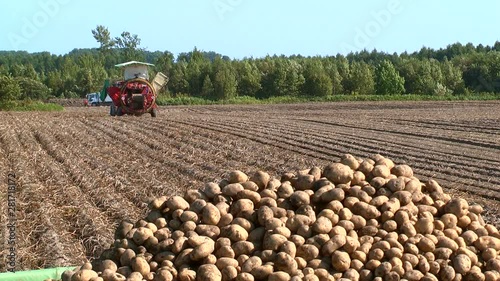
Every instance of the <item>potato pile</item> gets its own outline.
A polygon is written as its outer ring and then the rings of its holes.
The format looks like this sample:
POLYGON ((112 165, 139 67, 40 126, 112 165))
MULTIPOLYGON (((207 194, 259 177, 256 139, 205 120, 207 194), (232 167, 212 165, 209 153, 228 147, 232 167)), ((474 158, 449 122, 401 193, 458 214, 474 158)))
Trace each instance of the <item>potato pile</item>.
POLYGON ((185 195, 157 198, 150 203, 151 211, 146 218, 135 223, 122 222, 116 230, 114 244, 96 260, 72 271, 64 272, 63 281, 114 281, 227 280, 248 281, 259 280, 280 281, 375 280, 394 281, 401 280, 450 281, 455 280, 500 281, 500 234, 494 226, 484 222, 481 216, 483 209, 478 205, 469 205, 466 200, 459 198, 452 199, 435 180, 430 180, 424 184, 417 179, 408 165, 396 165, 390 159, 377 155, 365 160, 345 154, 339 162, 328 165, 322 169, 317 167, 295 173, 286 173, 280 179, 272 178, 267 173, 260 171, 249 177, 241 171, 234 171, 220 183, 208 183, 200 189, 188 190, 185 195))

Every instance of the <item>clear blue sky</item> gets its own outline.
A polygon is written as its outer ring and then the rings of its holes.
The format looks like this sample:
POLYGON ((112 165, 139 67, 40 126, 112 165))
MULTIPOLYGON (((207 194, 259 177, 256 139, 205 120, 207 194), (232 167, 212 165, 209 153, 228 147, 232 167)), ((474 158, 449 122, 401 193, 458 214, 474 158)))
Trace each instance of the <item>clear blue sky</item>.
POLYGON ((137 35, 142 39, 141 46, 151 51, 168 50, 175 54, 192 50, 195 45, 200 50, 217 52, 234 58, 261 57, 270 54, 332 55, 365 49, 389 52, 412 52, 424 46, 439 48, 455 42, 491 45, 500 38, 500 1, 492 0, 485 1, 377 0, 373 1, 295 0, 174 0, 143 1, 49 0, 11 0, 2 2, 0 13, 0 50, 26 50, 30 52, 47 51, 57 54, 64 54, 75 48, 99 47, 90 32, 99 24, 109 28, 112 36, 119 36, 123 30, 137 35))

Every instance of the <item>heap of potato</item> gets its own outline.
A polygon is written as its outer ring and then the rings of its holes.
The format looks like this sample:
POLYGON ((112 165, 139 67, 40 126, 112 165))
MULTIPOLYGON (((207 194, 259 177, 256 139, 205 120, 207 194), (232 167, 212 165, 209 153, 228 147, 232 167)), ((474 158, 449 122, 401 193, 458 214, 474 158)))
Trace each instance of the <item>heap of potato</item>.
POLYGON ((64 281, 103 281, 236 280, 248 281, 259 280, 279 281, 296 280, 318 281, 335 280, 436 280, 449 281, 453 280, 500 281, 500 234, 494 226, 485 223, 481 217, 482 207, 478 205, 469 206, 467 200, 450 198, 436 181, 430 180, 424 184, 414 177, 412 169, 407 165, 396 165, 389 159, 378 155, 365 160, 346 155, 338 162, 325 167, 284 174, 280 179, 272 179, 267 173, 259 171, 250 177, 240 171, 232 171, 226 180, 219 183, 209 183, 197 190, 188 190, 184 196, 167 196, 153 200, 150 204, 151 211, 146 218, 135 223, 122 222, 116 230, 114 244, 100 258, 73 271, 67 271, 62 276, 64 281))

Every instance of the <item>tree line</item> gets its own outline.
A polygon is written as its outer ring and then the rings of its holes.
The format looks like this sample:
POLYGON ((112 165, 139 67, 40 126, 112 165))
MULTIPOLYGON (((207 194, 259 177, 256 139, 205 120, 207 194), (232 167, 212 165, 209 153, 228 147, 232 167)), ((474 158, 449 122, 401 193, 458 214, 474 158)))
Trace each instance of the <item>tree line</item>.
POLYGON ((389 54, 375 50, 371 51, 365 50, 345 55, 307 57, 299 55, 287 56, 268 56, 261 58, 232 59, 214 52, 204 52, 197 49, 175 56, 170 52, 151 52, 140 48, 140 38, 125 31, 120 37, 112 38, 105 27, 99 26, 92 32, 101 47, 93 49, 76 49, 64 55, 56 55, 48 52, 32 53, 20 51, 0 51, 0 100, 36 99, 43 100, 50 97, 63 98, 76 98, 101 89, 105 79, 121 79, 121 70, 114 67, 115 64, 131 60, 145 61, 156 65, 152 75, 159 70, 170 77, 168 87, 160 94, 174 96, 190 96, 217 100, 243 96, 266 98, 281 96, 325 97, 333 95, 396 95, 407 94, 430 95, 460 95, 486 92, 500 93, 500 41, 491 46, 455 43, 438 50, 425 47, 414 53, 389 54))

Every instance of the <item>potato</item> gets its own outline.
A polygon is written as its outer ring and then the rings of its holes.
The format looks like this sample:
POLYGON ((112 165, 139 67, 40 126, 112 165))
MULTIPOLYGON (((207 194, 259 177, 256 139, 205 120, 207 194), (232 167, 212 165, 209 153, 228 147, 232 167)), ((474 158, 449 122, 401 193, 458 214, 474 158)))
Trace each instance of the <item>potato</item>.
POLYGON ((391 173, 399 177, 401 176, 409 178, 413 177, 413 171, 410 166, 409 166, 405 164, 401 164, 403 165, 398 165, 394 166, 391 170, 391 173))
POLYGON ((150 272, 150 267, 148 262, 142 257, 136 257, 131 260, 130 265, 132 269, 134 272, 138 272, 145 276, 150 272))
POLYGON ((248 176, 244 173, 239 170, 235 170, 231 172, 230 172, 228 176, 228 182, 231 183, 242 183, 248 181, 248 176))
MULTIPOLYGON (((396 198, 391 198, 382 204, 380 208, 381 212, 386 212, 386 211, 390 212, 395 213, 399 210, 401 206, 401 202, 396 198)), ((381 196, 384 197, 386 196, 381 196)))
POLYGON ((310 225, 311 224, 311 220, 308 216, 302 215, 298 214, 300 215, 295 215, 294 217, 290 218, 286 221, 286 227, 290 229, 293 232, 297 232, 300 226, 306 225, 310 225))
POLYGON ((432 233, 434 229, 433 218, 421 218, 416 222, 415 227, 416 232, 422 234, 430 234, 432 233))
POLYGON ((254 276, 255 279, 260 280, 266 280, 273 271, 273 265, 269 264, 265 265, 259 266, 254 267, 250 273, 254 276))
POLYGON ((340 188, 332 188, 321 194, 320 199, 321 202, 325 202, 326 203, 332 201, 340 201, 344 200, 345 196, 345 191, 340 188))
POLYGON ((255 244, 248 241, 238 241, 232 245, 233 251, 234 249, 235 256, 239 256, 243 254, 251 254, 255 249, 255 244))
POLYGON ((351 260, 349 254, 345 252, 336 250, 333 254, 331 259, 332 261, 332 265, 334 269, 340 272, 345 272, 350 266, 351 260))
POLYGON ((268 281, 289 281, 291 277, 290 276, 287 272, 281 271, 277 271, 272 273, 271 273, 268 278, 268 281))
POLYGON ((118 268, 116 264, 113 260, 107 259, 106 260, 98 261, 98 265, 99 266, 95 267, 95 271, 99 272, 100 270, 101 272, 107 269, 111 270, 112 272, 116 272, 118 268))
POLYGON ((305 205, 309 205, 310 203, 310 196, 305 191, 297 190, 299 191, 295 191, 290 197, 290 201, 293 206, 298 207, 305 205))
POLYGON ((239 192, 244 190, 244 187, 239 183, 233 183, 227 185, 222 188, 222 194, 226 196, 232 197, 236 197, 236 196, 239 192))
POLYGON ((479 237, 474 243, 474 245, 479 251, 483 251, 487 249, 487 248, 491 248, 497 251, 500 251, 500 239, 492 236, 481 236, 483 237, 479 237))
POLYGON ((239 200, 240 199, 247 199, 251 200, 254 205, 257 205, 261 200, 261 195, 258 193, 257 192, 245 189, 245 190, 240 191, 237 195, 235 199, 239 200))
POLYGON ((286 181, 280 185, 280 186, 277 191, 277 196, 278 194, 279 198, 284 198, 284 199, 288 198, 293 194, 294 190, 290 182, 286 181))
POLYGON ((126 281, 142 281, 143 279, 143 275, 141 273, 137 272, 133 272, 127 277, 126 281))
POLYGON ((306 245, 302 245, 297 248, 297 256, 304 258, 307 261, 309 261, 318 257, 319 255, 319 250, 316 246, 312 245, 310 245, 304 244, 306 245))
POLYGON ((386 183, 387 187, 390 191, 394 193, 395 192, 404 190, 406 185, 404 178, 398 177, 400 178, 391 179, 386 183))
MULTIPOLYGON (((297 245, 294 243, 290 241, 285 241, 285 242, 281 244, 281 245, 278 249, 279 252, 283 252, 286 253, 292 257, 295 258, 297 253, 297 245)), ((267 251, 271 251, 271 254, 272 256, 275 251, 271 250, 265 250, 267 251)), ((274 253, 274 257, 275 257, 275 255, 274 253)), ((305 245, 300 245, 303 246, 305 245)))
POLYGON ((465 274, 471 270, 471 268, 472 264, 470 259, 467 255, 463 254, 458 254, 453 260, 453 266, 455 270, 455 272, 457 272, 461 274, 465 274))
POLYGON ((434 252, 435 248, 436 248, 435 244, 430 238, 426 237, 422 237, 416 244, 419 249, 424 252, 434 252))
POLYGON ((130 249, 126 249, 120 257, 120 264, 123 266, 129 266, 131 261, 136 255, 134 251, 130 249))
POLYGON ((192 261, 199 261, 209 256, 214 252, 215 248, 215 243, 209 239, 209 240, 195 247, 189 256, 192 261))
POLYGON ((496 250, 491 248, 487 248, 489 249, 485 249, 482 253, 481 256, 485 262, 489 261, 489 260, 497 258, 498 255, 496 250))
POLYGON ((213 241, 213 239, 217 239, 221 232, 221 231, 218 226, 213 225, 199 224, 198 226, 197 224, 195 231, 200 235, 207 236, 211 238, 213 241))
POLYGON ((333 164, 327 165, 323 170, 323 176, 325 177, 333 183, 336 184, 342 184, 349 183, 353 178, 353 171, 349 166, 339 163, 335 163, 333 164))
POLYGON ((361 185, 366 179, 366 178, 365 174, 360 171, 355 171, 353 174, 353 178, 351 182, 351 184, 356 185, 361 185))
POLYGON ((280 187, 281 183, 281 181, 280 180, 276 178, 273 178, 269 180, 267 185, 266 188, 266 189, 273 190, 271 191, 276 192, 279 187, 280 187))
POLYGON ((196 274, 197 279, 195 280, 204 281, 221 281, 222 279, 222 274, 218 268, 214 265, 210 264, 204 264, 199 267, 196 274))
POLYGON ((133 229, 134 228, 134 224, 131 223, 126 221, 122 221, 117 228, 115 232, 114 237, 116 239, 124 239, 129 231, 133 229))
POLYGON ((485 272, 484 273, 485 279, 483 280, 488 281, 495 281, 500 280, 500 273, 496 271, 487 271, 485 272))
POLYGON ((240 184, 243 186, 245 190, 248 190, 256 192, 259 190, 259 186, 255 183, 252 181, 247 181, 240 184))
POLYGON ((89 281, 94 278, 98 277, 98 274, 94 271, 90 269, 80 269, 72 274, 71 279, 71 281, 89 281))
POLYGON ((137 228, 133 235, 132 239, 137 245, 141 245, 150 237, 154 235, 152 230, 146 227, 141 227, 137 228))
POLYGON ((475 204, 474 205, 470 205, 469 208, 469 212, 471 212, 477 215, 481 215, 479 214, 483 213, 483 207, 481 205, 475 204))
POLYGON ((195 281, 196 279, 196 271, 185 268, 185 269, 180 270, 178 274, 178 280, 181 281, 195 281))
POLYGON ((184 196, 184 199, 189 203, 191 203, 198 199, 207 200, 208 198, 203 191, 196 189, 190 189, 188 190, 187 190, 184 196))
MULTIPOLYGON (((400 206, 405 206, 412 203, 412 195, 410 192, 406 191, 402 190, 404 191, 398 191, 392 194, 392 197, 398 200, 400 204, 400 206)), ((417 210, 418 212, 418 207, 417 210)))
POLYGON ((277 254, 274 265, 276 271, 283 271, 291 275, 295 274, 297 272, 298 268, 297 262, 294 259, 294 258, 287 254, 282 252, 281 252, 277 254))
POLYGON ((189 210, 194 212, 199 215, 203 209, 206 205, 207 203, 206 201, 201 199, 197 199, 192 203, 190 205, 189 210))
POLYGON ((295 180, 294 187, 298 190, 305 190, 312 189, 313 184, 315 180, 314 176, 312 175, 307 174, 305 175, 300 175, 298 176, 296 182, 295 180))
POLYGON ((379 210, 375 207, 364 202, 356 202, 354 205, 352 210, 354 214, 359 215, 366 219, 374 219, 380 216, 381 214, 379 210))
POLYGON ((468 202, 465 200, 460 198, 456 198, 451 200, 445 205, 444 209, 446 213, 450 213, 455 215, 457 217, 461 217, 467 215, 469 207, 468 202))
POLYGON ((276 251, 287 241, 287 238, 285 236, 278 234, 272 234, 265 239, 264 240, 263 245, 263 249, 267 250, 271 250, 276 251))
POLYGON ((166 201, 166 206, 172 211, 179 209, 181 210, 185 210, 189 209, 190 205, 183 197, 179 196, 173 196, 166 201))
POLYGON ((235 217, 249 217, 254 211, 254 204, 252 200, 248 199, 240 199, 233 202, 233 203, 230 209, 231 210, 231 214, 235 217))
POLYGON ((313 223, 312 228, 312 230, 317 233, 324 234, 326 234, 330 232, 333 227, 333 223, 332 222, 329 218, 325 217, 320 217, 313 223))
POLYGON ((230 239, 235 242, 242 241, 244 241, 248 239, 248 231, 247 231, 242 227, 236 224, 232 224, 221 228, 221 234, 219 234, 223 237, 226 237, 230 239))
POLYGON ((417 281, 421 280, 424 276, 425 275, 421 272, 417 270, 408 270, 410 271, 406 271, 403 277, 409 281, 417 281))
POLYGON ((270 175, 268 173, 261 171, 257 171, 250 179, 250 181, 254 182, 259 188, 261 190, 266 188, 268 183, 270 179, 270 175))
POLYGON ((352 170, 356 170, 359 168, 360 164, 356 159, 355 157, 349 154, 346 154, 341 157, 340 163, 345 164, 343 165, 349 166, 352 170))
POLYGON ((380 177, 386 179, 389 177, 390 173, 390 168, 385 165, 375 165, 372 171, 373 176, 376 177, 380 177))

